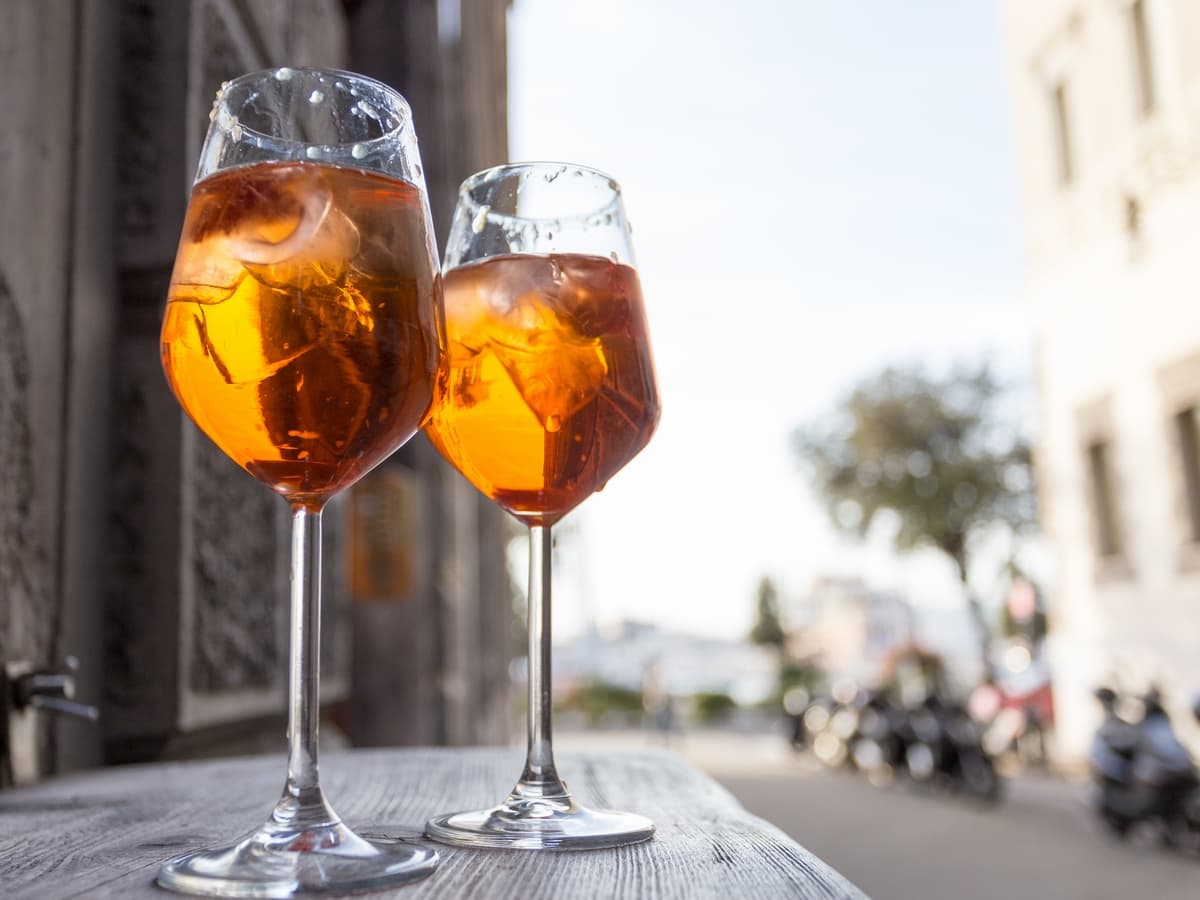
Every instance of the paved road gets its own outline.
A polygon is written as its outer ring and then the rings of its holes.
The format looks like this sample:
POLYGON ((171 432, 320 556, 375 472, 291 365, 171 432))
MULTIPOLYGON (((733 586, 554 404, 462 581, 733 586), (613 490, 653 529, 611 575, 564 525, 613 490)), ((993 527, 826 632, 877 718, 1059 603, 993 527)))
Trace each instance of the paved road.
POLYGON ((1113 842, 1098 830, 1076 787, 1048 779, 1019 778, 1009 781, 1006 799, 996 808, 984 808, 950 797, 922 795, 902 786, 878 790, 851 776, 794 769, 753 775, 712 773, 751 811, 772 822, 834 866, 877 900, 926 900, 948 898, 979 900, 1012 900, 1017 897, 1056 900, 1195 900, 1200 897, 1200 863, 1161 850, 1149 834, 1124 845, 1113 842))
MULTIPOLYGON (((1084 801, 1083 788, 1048 778, 1024 777, 1010 781, 1004 802, 992 810, 953 798, 923 795, 901 786, 879 790, 850 775, 830 774, 804 758, 794 758, 777 736, 692 735, 675 742, 673 747, 725 785, 749 810, 770 821, 844 873, 875 900, 1196 900, 1200 897, 1200 863, 1160 850, 1148 835, 1127 845, 1113 843, 1098 830, 1084 801)), ((628 735, 599 740, 594 736, 577 743, 598 749, 654 746, 648 738, 628 735)))

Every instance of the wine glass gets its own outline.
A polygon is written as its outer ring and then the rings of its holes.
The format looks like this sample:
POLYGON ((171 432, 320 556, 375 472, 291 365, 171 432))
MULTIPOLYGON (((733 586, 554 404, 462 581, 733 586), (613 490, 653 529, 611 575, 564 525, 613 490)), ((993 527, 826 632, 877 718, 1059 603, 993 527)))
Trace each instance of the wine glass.
POLYGON ((304 891, 356 891, 422 877, 434 870, 438 855, 425 847, 361 839, 331 810, 318 781, 321 512, 326 501, 361 477, 414 435, 431 404, 441 359, 441 299, 427 203, 410 111, 401 95, 374 80, 335 70, 281 68, 243 76, 223 86, 217 95, 173 270, 161 333, 162 360, 168 381, 184 410, 220 449, 290 504, 292 525, 288 762, 285 789, 268 822, 230 848, 193 853, 169 861, 158 874, 159 884, 181 892, 278 898, 304 891))
POLYGON ((655 826, 639 814, 586 809, 575 802, 556 771, 551 738, 551 526, 605 483, 647 444, 659 420, 659 406, 640 287, 618 185, 608 176, 584 166, 528 162, 498 167, 471 176, 460 189, 444 262, 445 305, 450 366, 447 385, 435 403, 425 430, 441 453, 483 493, 529 527, 528 746, 525 769, 510 795, 495 808, 439 816, 427 823, 426 834, 445 843, 478 847, 584 849, 618 846, 651 838, 655 826))

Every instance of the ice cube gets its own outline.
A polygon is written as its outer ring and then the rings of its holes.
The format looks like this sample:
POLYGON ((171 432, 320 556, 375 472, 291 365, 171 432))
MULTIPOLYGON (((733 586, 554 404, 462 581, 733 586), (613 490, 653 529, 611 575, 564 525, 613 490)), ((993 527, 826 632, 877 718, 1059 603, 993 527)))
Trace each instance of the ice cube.
POLYGON ((211 305, 223 302, 233 296, 246 274, 242 265, 223 253, 208 253, 193 246, 181 251, 177 258, 169 291, 169 301, 174 302, 192 302, 204 305, 211 305))
POLYGON ((547 430, 556 431, 566 419, 593 399, 603 383, 606 367, 597 341, 581 338, 575 330, 566 326, 540 296, 526 293, 513 305, 508 316, 492 320, 491 339, 492 348, 527 404, 547 430))
POLYGON ((448 351, 449 362, 455 366, 467 364, 486 349, 488 342, 488 331, 484 328, 474 328, 470 330, 453 330, 451 339, 448 343, 448 351))
POLYGON ((544 307, 557 289, 550 260, 536 257, 513 257, 489 262, 486 268, 480 268, 474 287, 478 295, 485 300, 491 312, 508 320, 513 327, 537 327, 543 317, 537 308, 544 307))
POLYGON ((626 276, 628 270, 619 268, 606 259, 599 257, 575 256, 553 257, 558 269, 557 290, 549 297, 558 315, 583 336, 594 338, 614 333, 627 325, 630 309, 629 296, 631 287, 626 276))
POLYGON ((487 353, 479 351, 469 351, 454 344, 451 349, 451 371, 449 377, 449 385, 458 407, 469 408, 487 398, 490 390, 490 384, 483 376, 483 369, 487 359, 487 353))
POLYGON ((301 193, 294 214, 281 220, 251 222, 227 236, 229 251, 263 285, 282 290, 303 290, 335 283, 343 278, 359 246, 359 233, 351 219, 334 204, 331 194, 323 185, 309 183, 301 193))
POLYGON ((605 373, 604 363, 593 347, 564 345, 551 349, 543 349, 533 352, 523 352, 497 348, 496 353, 527 404, 548 431, 559 431, 563 422, 593 399, 602 385, 605 373))

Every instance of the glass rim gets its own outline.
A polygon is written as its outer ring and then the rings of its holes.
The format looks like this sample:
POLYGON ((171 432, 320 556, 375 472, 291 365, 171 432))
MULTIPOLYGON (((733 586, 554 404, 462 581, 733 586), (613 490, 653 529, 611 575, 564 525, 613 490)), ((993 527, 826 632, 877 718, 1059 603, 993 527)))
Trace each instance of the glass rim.
POLYGON ((514 214, 496 212, 489 207, 488 218, 508 222, 549 223, 561 222, 565 219, 584 219, 614 210, 620 210, 622 202, 622 189, 616 179, 605 171, 583 164, 549 160, 533 160, 504 163, 478 171, 464 179, 458 190, 459 201, 466 204, 473 211, 478 211, 489 205, 478 201, 473 194, 474 190, 483 184, 505 174, 558 168, 564 174, 571 169, 607 183, 612 196, 595 207, 557 216, 538 216, 514 214))
POLYGON ((335 67, 307 66, 277 66, 252 71, 222 83, 217 92, 213 107, 214 117, 223 131, 230 132, 237 126, 242 134, 264 139, 281 146, 330 148, 351 147, 355 145, 372 146, 394 139, 407 125, 411 126, 413 120, 411 106, 398 90, 375 78, 335 67), (323 143, 299 140, 264 132, 242 123, 229 107, 228 100, 233 91, 270 78, 287 82, 296 73, 312 74, 350 80, 371 88, 392 103, 399 120, 397 124, 374 138, 323 143))

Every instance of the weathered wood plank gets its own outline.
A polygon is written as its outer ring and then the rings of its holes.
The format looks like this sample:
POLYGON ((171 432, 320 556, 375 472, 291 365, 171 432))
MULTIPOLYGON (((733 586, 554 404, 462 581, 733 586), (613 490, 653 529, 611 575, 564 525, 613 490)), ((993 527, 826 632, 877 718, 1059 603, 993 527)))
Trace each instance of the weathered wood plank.
MULTIPOLYGON (((634 810, 652 817, 659 829, 654 841, 633 847, 574 853, 466 850, 442 846, 440 870, 425 881, 378 895, 419 899, 487 896, 496 900, 551 898, 718 898, 736 897, 859 898, 864 896, 845 879, 771 825, 747 813, 726 790, 667 751, 630 754, 563 754, 561 765, 582 803, 634 810)), ((133 767, 73 776, 0 795, 0 894, 9 898, 164 897, 151 883, 160 862, 187 849, 225 844, 259 824, 279 795, 284 759, 272 756, 207 762, 133 767)), ((483 748, 356 751, 328 756, 322 774, 332 803, 351 824, 366 832, 416 838, 424 821, 434 813, 494 803, 517 776, 521 760, 517 751, 483 748)))

